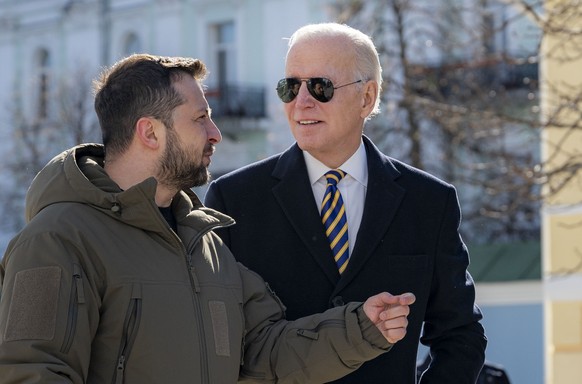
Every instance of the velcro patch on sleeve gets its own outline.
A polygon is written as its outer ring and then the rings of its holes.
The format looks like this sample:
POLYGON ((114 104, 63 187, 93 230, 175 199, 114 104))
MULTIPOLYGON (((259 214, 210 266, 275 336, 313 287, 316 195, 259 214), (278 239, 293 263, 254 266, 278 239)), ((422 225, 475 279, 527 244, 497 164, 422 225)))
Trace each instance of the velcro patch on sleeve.
POLYGON ((31 269, 21 271, 16 274, 15 280, 4 337, 5 341, 26 340, 52 340, 55 334, 58 300, 60 287, 61 269, 56 266, 31 269))
POLYGON ((216 354, 219 356, 230 356, 230 350, 228 320, 226 306, 224 302, 220 301, 210 301, 209 306, 212 322, 216 354))

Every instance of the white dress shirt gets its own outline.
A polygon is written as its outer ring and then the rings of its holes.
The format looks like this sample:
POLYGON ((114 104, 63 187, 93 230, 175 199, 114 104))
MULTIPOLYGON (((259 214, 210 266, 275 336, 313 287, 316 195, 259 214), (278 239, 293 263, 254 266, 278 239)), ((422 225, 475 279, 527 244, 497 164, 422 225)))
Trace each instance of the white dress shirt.
MULTIPOLYGON (((368 180, 368 174, 366 154, 363 142, 361 142, 360 146, 356 152, 343 164, 338 168, 347 173, 347 174, 337 185, 344 202, 348 225, 348 233, 349 251, 351 256, 356 240, 357 235, 361 222, 363 212, 368 180)), ((325 192, 327 183, 325 175, 330 169, 307 152, 303 151, 308 173, 317 207, 321 210, 321 205, 325 192)))

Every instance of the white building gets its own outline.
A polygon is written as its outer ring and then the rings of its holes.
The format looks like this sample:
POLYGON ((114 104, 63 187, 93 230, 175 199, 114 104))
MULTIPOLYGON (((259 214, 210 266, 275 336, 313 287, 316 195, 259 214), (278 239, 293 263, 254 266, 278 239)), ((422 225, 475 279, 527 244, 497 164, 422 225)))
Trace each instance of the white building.
MULTIPOLYGON (((131 53, 140 52, 171 56, 189 56, 202 59, 208 66, 211 72, 206 82, 214 119, 222 132, 224 139, 213 158, 212 173, 218 175, 282 150, 292 143, 280 102, 276 96, 275 84, 284 74, 284 57, 287 46, 286 38, 302 24, 331 20, 331 0, 0 0, 0 149, 11 158, 17 155, 12 146, 17 125, 22 123, 50 127, 59 119, 59 103, 66 99, 60 88, 66 82, 66 92, 81 88, 91 108, 91 98, 85 85, 106 66, 131 53)), ((540 332, 542 315, 542 299, 538 281, 503 283, 494 280, 483 284, 477 298, 486 316, 485 323, 490 340, 487 359, 505 365, 513 383, 541 384, 543 376, 543 336, 540 332)), ((423 40, 420 34, 410 41, 426 48, 419 57, 430 65, 438 65, 452 58, 435 50, 436 42, 423 40)), ((505 52, 519 52, 528 39, 513 40, 507 35, 492 37, 489 42, 505 52)), ((52 144, 42 148, 38 161, 43 164, 54 155, 74 143, 65 139, 48 141, 52 144)), ((4 249, 15 228, 0 225, 0 251, 4 249)), ((508 16, 507 9, 493 7, 491 15, 491 27, 508 16)), ((96 123, 90 107, 83 119, 86 126, 96 123)), ((12 188, 15 181, 2 177, 0 181, 2 188, 12 188)), ((93 124, 95 135, 84 137, 99 141, 98 129, 93 124)), ((2 176, 8 174, 7 164, 0 164, 2 176)), ((12 213, 22 211, 22 207, 15 203, 12 213)), ((23 194, 27 185, 19 185, 23 194)), ((30 177, 37 171, 31 168, 30 177)), ((463 52, 452 52, 459 57, 463 52)))
POLYGON ((2 59, 2 75, 0 82, 1 138, 9 139, 11 127, 11 116, 7 115, 7 108, 18 94, 24 114, 27 118, 49 118, 56 108, 51 98, 60 81, 83 70, 86 79, 94 77, 102 66, 109 65, 130 53, 141 52, 171 56, 176 55, 198 57, 207 64, 211 72, 206 82, 210 89, 209 98, 211 102, 222 101, 213 106, 215 117, 226 138, 219 148, 213 168, 217 172, 227 171, 285 147, 291 142, 285 123, 281 118, 280 107, 274 88, 277 80, 283 76, 283 61, 286 50, 286 38, 303 23, 322 21, 325 17, 325 1, 295 0, 290 1, 272 0, 48 0, 0 0, 0 55, 2 59))

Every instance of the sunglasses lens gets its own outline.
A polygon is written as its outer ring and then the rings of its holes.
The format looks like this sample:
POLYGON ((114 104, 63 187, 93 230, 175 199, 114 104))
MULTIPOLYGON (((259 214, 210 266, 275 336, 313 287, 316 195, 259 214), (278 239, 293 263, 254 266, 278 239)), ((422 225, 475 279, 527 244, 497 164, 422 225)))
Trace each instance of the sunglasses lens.
MULTIPOLYGON (((330 79, 317 77, 318 78, 312 78, 302 81, 306 81, 307 88, 310 94, 317 100, 321 102, 329 102, 333 96, 334 92, 333 84, 330 79)), ((288 103, 295 99, 301 86, 302 80, 297 78, 285 78, 278 81, 276 89, 278 96, 284 103, 288 103)))
POLYGON ((298 95, 299 89, 301 85, 301 81, 297 79, 293 78, 287 78, 279 80, 276 89, 279 97, 284 103, 288 103, 292 101, 298 95))
POLYGON ((330 101, 333 96, 334 92, 334 88, 332 83, 330 79, 324 78, 312 78, 307 81, 307 86, 310 93, 315 99, 321 102, 326 102, 330 101))

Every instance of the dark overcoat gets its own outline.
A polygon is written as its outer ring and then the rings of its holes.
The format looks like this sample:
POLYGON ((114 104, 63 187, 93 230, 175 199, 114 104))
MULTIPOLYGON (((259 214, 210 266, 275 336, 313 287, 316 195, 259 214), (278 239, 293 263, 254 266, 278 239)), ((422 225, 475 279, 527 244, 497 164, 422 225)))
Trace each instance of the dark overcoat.
POLYGON ((474 283, 467 270, 469 262, 468 251, 459 234, 461 215, 455 188, 431 175, 382 154, 370 140, 364 136, 369 176, 362 220, 355 245, 346 271, 340 276, 336 268, 320 217, 318 204, 314 199, 302 151, 296 144, 281 153, 223 176, 211 183, 206 195, 205 204, 234 218, 238 224, 218 232, 238 260, 261 275, 287 307, 287 317, 293 319, 352 301, 364 301, 370 296, 385 291, 394 294, 413 292, 417 300, 411 307, 407 336, 389 352, 365 364, 358 370, 338 382, 364 384, 387 383, 414 383, 419 339, 431 349, 433 363, 425 374, 422 383, 475 383, 483 363, 486 340, 480 321, 482 315, 475 303, 474 283))

